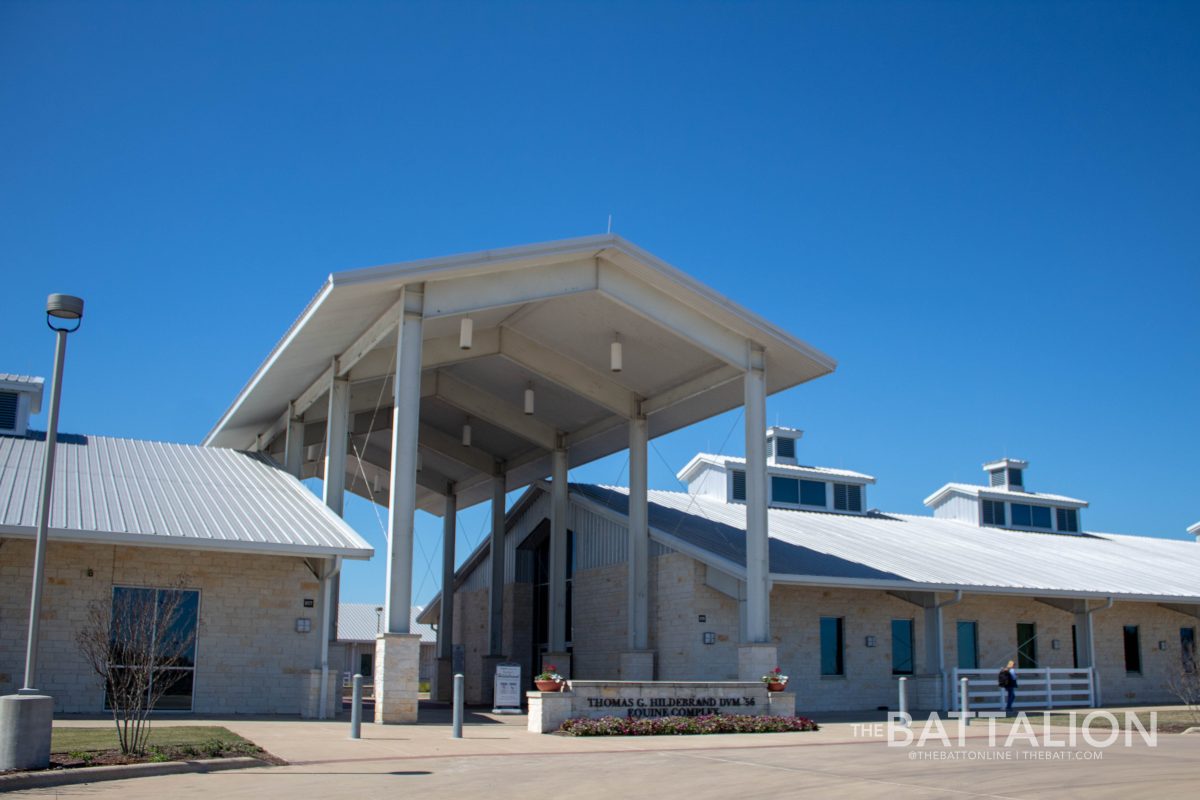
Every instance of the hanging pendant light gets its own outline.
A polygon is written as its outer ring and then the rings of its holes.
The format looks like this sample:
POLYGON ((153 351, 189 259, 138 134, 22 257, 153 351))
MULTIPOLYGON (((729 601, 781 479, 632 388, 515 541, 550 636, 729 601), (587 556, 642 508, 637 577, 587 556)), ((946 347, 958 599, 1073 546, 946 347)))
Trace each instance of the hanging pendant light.
POLYGON ((622 343, 620 339, 620 334, 614 334, 614 339, 610 346, 610 368, 613 373, 621 372, 623 368, 623 352, 622 343))
POLYGON ((464 424, 462 428, 462 447, 470 447, 472 434, 469 418, 464 424))
POLYGON ((473 320, 469 317, 465 317, 461 320, 460 327, 460 336, 459 347, 463 350, 471 350, 473 342, 473 320))
POLYGON ((534 390, 531 383, 529 383, 524 392, 524 413, 527 415, 533 415, 535 406, 535 397, 534 390))

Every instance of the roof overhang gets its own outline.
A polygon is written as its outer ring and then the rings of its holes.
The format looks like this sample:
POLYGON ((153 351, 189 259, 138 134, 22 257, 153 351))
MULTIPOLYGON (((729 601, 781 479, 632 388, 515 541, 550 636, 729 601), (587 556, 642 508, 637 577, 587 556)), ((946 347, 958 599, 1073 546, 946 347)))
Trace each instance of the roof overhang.
MULTIPOLYGON (((769 392, 777 392, 834 371, 835 360, 618 236, 602 235, 334 273, 254 373, 206 438, 205 445, 261 450, 280 457, 289 420, 305 422, 304 441, 318 456, 323 444, 328 390, 334 378, 350 381, 353 449, 347 465, 347 489, 385 504, 390 464, 391 388, 402 294, 422 291, 423 307, 419 507, 440 514, 442 496, 452 485, 462 507, 487 498, 496 463, 503 463, 510 492, 549 474, 549 452, 565 436, 572 467, 628 447, 626 421, 635 414, 645 414, 653 438, 742 405, 742 376, 760 348, 769 392), (624 348, 624 369, 610 371, 609 347, 618 334, 624 348), (460 321, 471 317, 475 333, 470 351, 458 348, 460 321), (522 392, 535 388, 537 414, 522 414, 522 392), (459 446, 461 426, 469 417, 473 431, 472 447, 459 446)), ((305 459, 302 477, 319 476, 323 465, 317 457, 305 459)))
POLYGON ((957 496, 972 498, 1024 503, 1050 505, 1067 508, 1085 508, 1089 505, 1088 501, 1057 495, 1046 495, 987 487, 967 486, 956 484, 946 484, 923 500, 924 505, 931 508, 940 504, 950 497, 957 496))
MULTIPOLYGON (((275 556, 308 557, 328 557, 341 556, 348 559, 369 560, 375 552, 372 547, 345 547, 214 539, 153 534, 52 528, 48 530, 48 541, 81 544, 115 545, 184 550, 275 556)), ((0 537, 27 538, 36 538, 36 529, 24 526, 0 525, 0 537)))

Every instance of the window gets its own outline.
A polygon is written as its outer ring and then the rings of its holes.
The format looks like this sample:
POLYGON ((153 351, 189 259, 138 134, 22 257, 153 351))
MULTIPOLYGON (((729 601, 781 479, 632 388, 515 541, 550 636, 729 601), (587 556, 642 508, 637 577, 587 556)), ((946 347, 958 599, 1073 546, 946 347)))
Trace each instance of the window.
POLYGON ((1023 481, 1022 470, 1018 468, 1008 468, 1007 472, 1008 480, 1009 487, 1023 487, 1023 481))
POLYGON ((1123 629, 1124 651, 1125 668, 1128 673, 1141 673, 1141 667, 1139 637, 1139 630, 1137 625, 1126 625, 1123 629))
POLYGON ((821 668, 821 675, 826 676, 839 676, 844 674, 844 661, 843 657, 844 643, 843 637, 844 627, 844 618, 836 617, 820 617, 821 668))
POLYGON ((798 504, 800 499, 799 494, 799 484, 798 479, 775 476, 771 476, 771 494, 773 502, 782 503, 798 504))
POLYGON ((974 669, 978 668, 977 622, 973 621, 957 621, 957 652, 958 668, 963 669, 974 669))
POLYGON ((775 440, 775 455, 779 458, 795 459, 795 439, 784 437, 777 437, 775 440))
POLYGON ((1073 668, 1078 669, 1080 665, 1080 658, 1077 626, 1073 624, 1071 627, 1072 637, 1073 668))
POLYGON ((1037 667, 1037 636, 1035 623, 1017 623, 1017 667, 1023 669, 1037 667))
POLYGON ((1051 511, 1050 507, 1011 503, 1012 526, 1046 529, 1051 530, 1051 511))
POLYGON ((1196 671, 1196 629, 1193 627, 1181 627, 1180 632, 1181 656, 1183 669, 1185 673, 1191 674, 1196 671))
POLYGON ((1072 509, 1056 508, 1057 529, 1062 532, 1078 532, 1079 528, 1078 523, 1078 513, 1076 509, 1072 509))
MULTIPOLYGON (((154 710, 192 711, 199 600, 199 591, 190 590, 114 587, 110 620, 110 669, 119 672, 132 669, 138 664, 153 665, 146 694, 155 693, 154 684, 168 684, 154 710)), ((106 691, 105 708, 111 708, 111 683, 106 691)))
POLYGON ((823 507, 827 506, 826 493, 826 483, 818 481, 800 480, 800 505, 823 507))
POLYGON ((734 501, 746 501, 746 475, 744 471, 738 470, 733 470, 731 481, 731 496, 734 501))
POLYGON ((862 512, 862 489, 861 485, 834 483, 834 506, 835 510, 858 512, 862 512))
POLYGON ((983 524, 1000 526, 1002 527, 1006 525, 1005 503, 1003 501, 987 500, 985 499, 981 501, 982 505, 982 514, 983 524))
POLYGON ((914 671, 913 655, 914 647, 914 624, 912 620, 892 620, 891 626, 892 636, 892 675, 911 675, 914 671))
POLYGON ((12 431, 16 429, 19 394, 12 392, 0 392, 0 430, 12 431))

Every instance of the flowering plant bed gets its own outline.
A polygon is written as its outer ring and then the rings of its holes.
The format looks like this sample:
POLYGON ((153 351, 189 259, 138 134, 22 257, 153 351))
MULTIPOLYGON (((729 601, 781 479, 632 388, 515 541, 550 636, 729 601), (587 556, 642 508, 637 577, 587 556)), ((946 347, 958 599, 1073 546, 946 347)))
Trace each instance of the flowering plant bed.
POLYGON ((770 733, 820 730, 818 724, 810 719, 798 716, 785 717, 745 715, 703 715, 694 717, 676 716, 632 719, 612 716, 596 719, 580 718, 565 720, 558 732, 574 736, 617 736, 690 735, 729 733, 770 733))

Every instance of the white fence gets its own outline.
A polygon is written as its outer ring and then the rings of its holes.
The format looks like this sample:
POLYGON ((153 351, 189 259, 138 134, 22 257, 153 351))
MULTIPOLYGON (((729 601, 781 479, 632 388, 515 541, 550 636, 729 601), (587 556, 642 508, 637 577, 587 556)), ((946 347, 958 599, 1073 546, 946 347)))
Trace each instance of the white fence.
MULTIPOLYGON (((1018 683, 1015 695, 1014 709, 1019 710, 1073 707, 1094 707, 1096 700, 1096 682, 1092 668, 1033 668, 1015 670, 1018 683)), ((968 709, 975 711, 1003 710, 1005 706, 1005 690, 997 685, 997 670, 956 668, 953 672, 953 682, 950 688, 953 711, 959 708, 960 678, 968 678, 968 709)))

